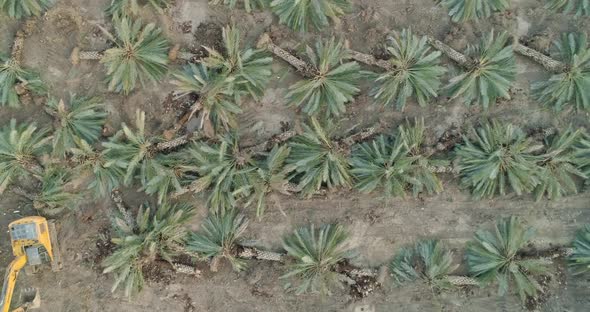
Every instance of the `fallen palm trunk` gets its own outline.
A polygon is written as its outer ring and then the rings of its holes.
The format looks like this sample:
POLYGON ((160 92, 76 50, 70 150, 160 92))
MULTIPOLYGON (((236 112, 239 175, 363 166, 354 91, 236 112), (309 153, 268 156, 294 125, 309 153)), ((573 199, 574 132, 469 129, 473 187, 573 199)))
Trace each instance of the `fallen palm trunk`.
POLYGON ((253 247, 241 247, 241 249, 237 254, 239 258, 248 259, 252 259, 270 261, 274 261, 283 262, 286 255, 282 253, 261 250, 253 247))
POLYGON ((247 154, 254 154, 266 152, 276 145, 285 142, 298 134, 294 130, 290 130, 279 134, 274 135, 268 140, 259 144, 250 147, 246 147, 243 151, 247 154))
POLYGON ((133 228, 137 227, 135 220, 127 208, 124 204, 121 194, 121 193, 118 189, 114 189, 111 193, 111 197, 117 209, 120 213, 127 225, 133 228))
MULTIPOLYGON (((72 51, 70 56, 70 60, 73 65, 78 65, 82 61, 97 61, 101 60, 104 56, 105 50, 99 51, 84 51, 79 48, 81 47, 75 47, 72 51)), ((169 60, 174 61, 178 59, 189 61, 193 60, 196 56, 195 54, 188 52, 180 51, 179 45, 175 45, 172 49, 169 50, 168 56, 169 60)))
POLYGON ((350 147, 358 143, 366 140, 376 135, 377 131, 375 127, 371 127, 363 129, 362 130, 341 140, 342 143, 347 146, 350 147))
POLYGON ((552 259, 567 257, 573 254, 574 250, 568 246, 557 244, 553 244, 544 240, 534 240, 529 243, 529 246, 518 252, 518 256, 522 258, 542 258, 551 260, 552 259))
POLYGON ((317 69, 313 66, 302 60, 294 56, 285 50, 281 48, 272 42, 272 40, 268 34, 262 34, 257 43, 257 48, 261 49, 265 49, 273 54, 278 57, 282 59, 291 65, 305 77, 313 77, 317 76, 317 69))
POLYGON ((381 68, 387 71, 394 69, 394 66, 389 61, 385 60, 378 59, 371 55, 348 49, 347 51, 348 55, 347 59, 348 58, 355 60, 355 61, 363 63, 367 65, 380 67, 381 68))
POLYGON ((193 133, 189 133, 178 137, 174 139, 154 144, 154 151, 160 153, 170 151, 183 145, 187 144, 192 141, 197 140, 202 137, 201 132, 197 132, 193 133))
POLYGON ((343 263, 338 264, 335 271, 339 274, 338 276, 340 280, 348 284, 350 288, 350 294, 357 299, 365 298, 375 290, 381 286, 379 282, 377 270, 356 267, 346 261, 343 263))
POLYGON ((474 60, 455 50, 449 46, 442 42, 431 37, 427 37, 427 42, 431 45, 436 49, 443 53, 448 57, 464 68, 471 69, 475 64, 474 60))
POLYGON ((546 69, 551 72, 556 73, 564 73, 567 69, 567 65, 533 49, 530 48, 520 43, 518 39, 515 38, 513 44, 513 48, 515 52, 530 58, 541 65, 546 69))
POLYGON ((447 276, 447 280, 453 285, 458 287, 471 286, 479 286, 480 284, 478 280, 477 279, 466 276, 465 276, 449 275, 451 276, 447 276))

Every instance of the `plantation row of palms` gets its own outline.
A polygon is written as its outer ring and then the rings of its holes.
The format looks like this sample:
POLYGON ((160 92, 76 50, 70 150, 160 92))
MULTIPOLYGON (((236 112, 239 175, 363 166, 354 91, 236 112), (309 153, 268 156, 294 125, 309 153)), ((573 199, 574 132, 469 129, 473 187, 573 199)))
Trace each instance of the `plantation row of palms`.
MULTIPOLYGON (((113 290, 121 286, 129 298, 141 290, 144 282, 141 270, 153 260, 162 259, 176 267, 177 256, 188 254, 208 263, 214 273, 223 259, 237 271, 244 270, 250 260, 278 261, 286 264, 287 273, 280 278, 294 280, 295 284, 290 289, 299 294, 306 292, 330 293, 336 284, 345 283, 361 297, 368 295, 374 288, 360 292, 357 284, 362 280, 378 286, 376 270, 359 268, 349 264, 354 256, 348 240, 348 233, 341 225, 327 224, 318 227, 311 225, 300 228, 284 238, 282 252, 264 251, 247 244, 243 238, 249 221, 235 209, 209 215, 204 221, 199 232, 189 233, 182 225, 189 221, 193 209, 183 204, 179 205, 163 204, 152 214, 149 208, 141 207, 135 220, 130 224, 121 217, 115 219, 116 238, 112 240, 117 246, 115 252, 104 260, 105 273, 114 272, 116 279, 113 290)), ((578 231, 571 248, 562 246, 557 250, 537 250, 533 257, 530 252, 530 243, 534 236, 534 229, 528 227, 515 216, 497 220, 494 231, 479 230, 472 241, 467 244, 465 256, 469 276, 455 275, 458 267, 454 262, 453 253, 437 240, 420 241, 415 246, 401 248, 387 267, 396 286, 419 281, 433 291, 438 292, 458 287, 498 285, 500 296, 512 290, 524 301, 527 297, 534 298, 544 291, 537 280, 542 275, 551 275, 551 265, 556 257, 567 257, 574 275, 590 273, 590 225, 578 231)))
MULTIPOLYGON (((248 12, 257 9, 263 9, 268 7, 280 18, 280 23, 285 24, 296 31, 308 31, 311 26, 318 29, 328 26, 331 20, 337 20, 351 10, 352 6, 351 0, 303 0, 299 1, 279 0, 210 0, 209 2, 214 5, 223 4, 233 9, 239 4, 248 12)), ((440 5, 449 10, 449 15, 453 22, 465 22, 490 17, 492 13, 505 11, 509 9, 511 4, 511 0, 439 0, 440 5)), ((19 18, 34 15, 39 15, 53 4, 51 0, 31 0, 27 1, 11 0, 1 0, 0 9, 9 16, 19 18)), ((148 4, 157 11, 161 12, 170 5, 170 0, 147 0, 143 1, 135 0, 112 0, 106 12, 112 16, 137 15, 142 3, 148 4)), ((584 0, 546 0, 545 8, 549 9, 555 12, 572 13, 577 16, 590 15, 590 6, 584 0)))
MULTIPOLYGON (((496 195, 533 193, 538 200, 544 197, 554 199, 578 192, 577 181, 589 178, 590 137, 581 130, 566 129, 552 134, 527 134, 516 126, 493 121, 471 129, 452 153, 440 152, 425 143, 426 133, 423 121, 402 125, 391 135, 383 134, 375 137, 376 128, 370 128, 348 136, 338 136, 338 127, 329 121, 323 123, 314 118, 304 125, 302 134, 291 132, 273 145, 265 143, 248 147, 241 146, 238 133, 234 131, 205 140, 199 140, 199 135, 185 135, 166 142, 162 137, 148 135, 145 128, 145 113, 138 111, 134 128, 123 124, 120 131, 101 144, 97 144, 106 116, 97 99, 72 96, 67 107, 64 101, 48 100, 45 110, 55 118, 53 133, 31 125, 18 124, 14 121, 0 131, 0 191, 17 184, 16 180, 31 176, 43 181, 45 173, 53 177, 54 168, 69 168, 79 176, 90 176, 88 187, 98 197, 103 197, 119 186, 141 185, 140 189, 151 195, 156 195, 160 204, 185 193, 206 194, 208 205, 215 213, 239 205, 256 207, 257 215, 261 218, 269 195, 298 193, 307 198, 328 189, 353 187, 364 193, 372 193, 387 197, 439 193, 443 190, 439 172, 459 172, 462 186, 470 190, 474 198, 490 198, 496 195)), ((66 181, 68 173, 54 176, 66 181)))

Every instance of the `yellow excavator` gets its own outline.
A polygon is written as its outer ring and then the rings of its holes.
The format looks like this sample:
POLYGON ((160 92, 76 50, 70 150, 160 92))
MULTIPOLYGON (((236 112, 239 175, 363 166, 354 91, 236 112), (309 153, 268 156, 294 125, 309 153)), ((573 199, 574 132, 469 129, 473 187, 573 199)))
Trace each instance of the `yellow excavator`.
POLYGON ((35 272, 43 264, 50 262, 53 271, 59 271, 61 268, 61 258, 58 245, 56 228, 54 222, 48 222, 45 218, 38 216, 30 216, 14 221, 9 224, 9 231, 11 240, 12 250, 15 258, 10 264, 7 269, 0 298, 0 312, 24 312, 30 309, 38 308, 40 304, 40 299, 38 290, 29 288, 25 290, 21 296, 20 305, 15 309, 11 310, 11 304, 14 291, 19 272, 24 268, 27 268, 27 272, 35 272))

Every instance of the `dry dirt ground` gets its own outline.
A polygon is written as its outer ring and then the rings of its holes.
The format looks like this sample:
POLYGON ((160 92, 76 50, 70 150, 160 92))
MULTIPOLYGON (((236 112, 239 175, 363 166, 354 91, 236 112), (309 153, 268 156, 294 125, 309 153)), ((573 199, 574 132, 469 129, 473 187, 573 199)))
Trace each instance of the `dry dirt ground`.
MULTIPOLYGON (((135 300, 129 302, 110 292, 112 277, 101 274, 97 262, 102 256, 96 245, 108 226, 109 200, 95 201, 89 200, 59 219, 61 249, 65 263, 61 273, 46 272, 30 277, 23 277, 23 284, 41 288, 42 312, 115 311, 476 311, 521 311, 521 305, 514 296, 498 298, 493 288, 435 294, 422 287, 393 288, 388 281, 384 287, 361 302, 354 302, 341 290, 330 297, 298 296, 284 293, 283 267, 253 262, 245 272, 235 274, 227 265, 217 274, 206 273, 200 278, 170 274, 165 267, 154 267, 160 282, 151 282, 135 300)), ((507 197, 473 202, 465 191, 459 190, 453 176, 446 176, 445 193, 434 197, 383 200, 370 196, 361 196, 344 191, 311 200, 282 197, 269 207, 263 221, 252 221, 248 235, 262 247, 280 249, 279 237, 306 223, 338 222, 347 226, 359 253, 358 264, 377 267, 387 262, 398 248, 421 238, 438 237, 454 248, 458 263, 462 257, 464 244, 478 227, 489 227, 498 216, 518 215, 537 228, 541 239, 557 243, 567 243, 577 228, 590 221, 590 193, 586 192, 560 200, 535 202, 529 197, 507 197)), ((513 0, 511 10, 480 22, 455 25, 450 22, 446 12, 431 0, 354 0, 354 10, 335 26, 326 29, 320 34, 297 34, 277 24, 277 19, 267 12, 246 13, 242 11, 209 6, 206 0, 177 0, 166 16, 158 16, 145 9, 143 19, 158 23, 171 41, 197 52, 201 45, 219 45, 219 27, 231 22, 237 23, 248 43, 253 43, 262 32, 269 30, 280 45, 299 52, 320 35, 327 37, 334 35, 348 39, 355 50, 378 53, 385 34, 410 26, 415 33, 432 35, 459 49, 476 40, 481 33, 494 28, 525 36, 537 36, 538 47, 542 49, 562 31, 590 30, 590 19, 548 13, 541 0, 513 0)), ((163 103, 173 87, 166 80, 124 96, 106 92, 102 64, 86 62, 74 67, 69 62, 69 54, 76 45, 88 50, 105 48, 108 43, 94 24, 109 24, 103 13, 109 0, 56 0, 57 4, 38 22, 35 31, 25 42, 25 64, 40 71, 55 97, 66 97, 69 92, 103 96, 110 112, 109 125, 118 129, 120 122, 132 120, 136 109, 146 110, 152 133, 159 133, 170 126, 177 116, 163 103)), ((365 90, 349 107, 343 122, 346 127, 365 126, 379 122, 388 128, 394 128, 406 118, 424 117, 434 139, 453 126, 463 127, 485 118, 495 118, 514 122, 526 128, 573 125, 590 127, 588 113, 564 112, 557 115, 529 99, 528 82, 548 76, 542 68, 523 58, 517 56, 519 76, 512 90, 512 100, 502 102, 485 112, 441 97, 424 109, 411 102, 403 113, 373 105, 365 90)), ((250 140, 259 140, 279 130, 281 121, 294 122, 303 118, 284 105, 285 90, 296 77, 291 68, 275 60, 273 79, 261 103, 248 103, 241 124, 250 140)), ((573 279, 566 273, 556 273, 550 281, 550 297, 538 311, 590 311, 589 281, 582 278, 573 279)), ((0 125, 15 117, 19 121, 49 125, 49 119, 42 110, 43 98, 17 109, 0 108, 0 125)), ((11 220, 33 213, 10 194, 4 194, 0 200, 0 228, 4 229, 11 220)), ((0 15, 0 50, 8 52, 18 23, 0 15)), ((4 268, 11 258, 8 238, 3 233, 0 242, 0 265, 4 268)), ((193 198, 199 210, 190 227, 196 230, 207 212, 200 198, 193 198)), ((124 197, 132 206, 147 200, 145 195, 129 190, 124 197)))

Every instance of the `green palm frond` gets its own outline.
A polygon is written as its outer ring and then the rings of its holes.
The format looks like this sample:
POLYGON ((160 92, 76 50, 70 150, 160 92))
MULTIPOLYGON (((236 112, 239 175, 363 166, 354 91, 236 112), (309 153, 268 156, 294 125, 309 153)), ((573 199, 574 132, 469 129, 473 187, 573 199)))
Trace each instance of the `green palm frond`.
POLYGON ((209 56, 202 60, 202 64, 210 68, 221 69, 221 75, 227 77, 226 80, 232 82, 234 86, 231 88, 236 92, 248 94, 258 100, 263 96, 265 88, 270 78, 271 74, 272 57, 267 54, 264 50, 257 50, 249 48, 242 50, 240 47, 240 33, 237 27, 233 26, 228 26, 223 28, 223 39, 225 50, 225 56, 211 48, 206 48, 209 54, 209 56))
POLYGON ((184 226, 189 220, 193 213, 192 207, 181 204, 177 205, 163 204, 155 209, 145 206, 140 207, 136 219, 136 224, 127 224, 122 217, 114 217, 113 222, 115 237, 111 240, 116 246, 115 251, 103 261, 104 273, 115 273, 115 282, 112 288, 113 292, 121 286, 124 287, 125 296, 130 297, 140 291, 145 283, 142 272, 143 266, 153 261, 160 259, 170 262, 184 248, 188 235, 188 231, 184 226))
POLYGON ((0 131, 0 195, 16 178, 27 177, 32 174, 39 177, 43 174, 43 169, 38 162, 38 158, 44 154, 46 150, 47 144, 50 139, 47 135, 47 131, 38 129, 35 124, 17 124, 15 119, 12 119, 9 125, 4 127, 0 131))
POLYGON ((106 10, 106 13, 110 16, 118 18, 129 16, 135 16, 139 15, 139 11, 141 6, 142 6, 141 2, 151 5, 151 7, 159 13, 162 13, 164 9, 169 7, 169 0, 147 0, 143 1, 135 0, 111 0, 110 4, 106 10))
POLYGON ((239 146, 239 137, 236 132, 230 132, 219 138, 220 142, 212 145, 202 142, 198 142, 189 147, 186 151, 189 154, 185 157, 193 164, 184 167, 183 170, 196 172, 199 176, 191 183, 198 186, 195 191, 200 192, 210 188, 211 192, 208 199, 210 209, 214 212, 219 212, 234 206, 237 199, 251 194, 251 186, 250 175, 254 169, 254 163, 250 156, 244 153, 239 146))
POLYGON ((308 47, 306 55, 317 71, 314 77, 304 79, 291 86, 286 96, 289 103, 298 107, 302 107, 302 111, 312 116, 324 110, 327 116, 338 116, 346 111, 345 104, 353 100, 355 95, 360 92, 358 85, 361 77, 360 66, 355 62, 351 62, 343 63, 342 61, 346 53, 343 47, 343 43, 333 38, 325 43, 320 40, 316 42, 315 51, 308 47))
POLYGON ((545 8, 555 12, 560 12, 566 14, 574 13, 576 17, 577 16, 586 16, 590 15, 590 2, 587 0, 546 0, 545 8))
POLYGON ((199 94, 199 101, 202 106, 202 116, 203 122, 207 121, 211 123, 215 131, 225 130, 237 127, 237 120, 236 115, 242 112, 238 102, 235 97, 234 84, 235 77, 227 77, 217 72, 217 70, 209 68, 202 64, 189 64, 181 72, 174 74, 175 79, 172 83, 177 86, 176 91, 179 97, 193 93, 199 94))
POLYGON ((293 138, 289 145, 292 151, 287 159, 287 164, 294 166, 294 172, 291 178, 297 179, 303 195, 310 197, 316 192, 325 184, 329 188, 340 186, 350 187, 352 183, 352 179, 349 170, 350 166, 345 152, 338 143, 333 140, 336 129, 330 122, 325 128, 320 124, 317 119, 311 117, 311 126, 304 124, 304 133, 293 138))
POLYGON ((44 214, 54 215, 64 210, 73 210, 76 206, 77 201, 81 199, 81 194, 71 192, 64 186, 71 181, 71 175, 63 170, 59 169, 49 169, 44 173, 42 180, 42 187, 40 192, 33 201, 33 207, 37 209, 42 209, 44 214))
POLYGON ((0 10, 2 11, 10 17, 19 19, 23 17, 33 16, 40 16, 42 12, 49 8, 53 4, 53 0, 0 0, 0 10))
POLYGON ((288 273, 281 277, 286 278, 294 276, 300 278, 301 284, 296 291, 299 294, 309 291, 314 292, 329 293, 330 286, 338 283, 337 273, 334 270, 336 265, 351 256, 351 252, 348 247, 348 234, 342 226, 333 224, 324 225, 318 228, 312 225, 297 229, 292 235, 286 237, 283 241, 283 248, 289 253, 287 254, 295 259, 295 263, 289 266, 288 273))
POLYGON ((103 142, 104 151, 104 155, 106 162, 103 166, 112 167, 126 168, 123 183, 128 186, 139 171, 142 180, 144 180, 146 171, 156 160, 154 157, 153 143, 158 138, 151 138, 146 136, 145 129, 145 112, 137 110, 135 124, 136 129, 135 132, 124 123, 122 125, 122 129, 110 138, 108 142, 103 142))
POLYGON ((447 88, 453 98, 463 98, 466 104, 480 104, 486 109, 499 98, 510 99, 509 90, 515 80, 516 72, 516 65, 512 47, 509 43, 509 33, 503 32, 495 37, 493 31, 484 36, 478 45, 468 45, 465 55, 474 61, 465 72, 451 79, 447 88))
POLYGON ((575 148, 574 154, 576 166, 582 171, 587 178, 585 182, 590 183, 590 135, 584 134, 574 148, 575 148))
POLYGON ((408 155, 408 149, 401 140, 380 136, 371 142, 360 144, 353 152, 351 160, 351 165, 352 169, 350 171, 356 180, 355 188, 364 193, 369 193, 378 189, 383 190, 386 196, 406 196, 406 189, 415 184, 421 183, 412 176, 413 165, 414 159, 408 155))
POLYGON ((50 99, 46 104, 46 111, 55 118, 53 138, 53 154, 57 156, 64 157, 66 153, 76 146, 76 138, 79 138, 91 144, 97 141, 101 133, 107 114, 103 108, 103 104, 100 98, 94 97, 78 97, 72 95, 67 106, 63 100, 50 99))
POLYGON ((414 159, 412 171, 413 178, 421 182, 412 184, 412 192, 415 197, 420 193, 435 194, 442 192, 443 188, 442 182, 433 169, 440 166, 449 167, 449 162, 442 159, 433 159, 430 153, 427 154, 425 142, 426 137, 424 119, 415 119, 413 125, 408 122, 404 125, 400 125, 398 129, 398 139, 402 141, 408 149, 409 156, 414 159))
POLYGON ((408 98, 415 97, 419 105, 423 107, 427 105, 429 99, 437 96, 437 91, 440 86, 440 77, 446 72, 445 68, 439 65, 441 53, 437 51, 431 52, 426 37, 420 38, 412 34, 411 30, 403 29, 401 34, 393 36, 387 48, 390 57, 389 62, 391 63, 392 69, 382 74, 375 80, 376 85, 371 92, 372 95, 378 103, 388 106, 395 104, 396 109, 400 110, 404 109, 408 98))
POLYGON ((507 10, 510 6, 510 0, 441 0, 441 4, 447 8, 453 22, 458 22, 462 23, 467 21, 490 17, 495 12, 501 12, 507 10))
POLYGON ((565 195, 578 193, 575 178, 573 177, 588 178, 576 165, 575 152, 574 147, 580 139, 582 134, 581 130, 574 131, 570 128, 559 134, 555 135, 546 141, 547 151, 542 155, 540 165, 544 170, 540 178, 540 184, 536 187, 534 192, 537 200, 539 200, 545 195, 550 199, 558 199, 565 195))
MULTIPOLYGON (((20 102, 19 95, 16 90, 17 85, 21 85, 27 90, 40 95, 46 93, 46 87, 38 73, 22 67, 12 59, 0 53, 0 105, 2 106, 6 105, 10 107, 20 107, 20 102)), ((19 0, 18 3, 22 2, 19 0)))
POLYGON ((576 237, 573 243, 573 254, 569 256, 570 266, 573 270, 575 275, 584 274, 590 272, 590 225, 586 225, 583 229, 581 229, 576 233, 576 237))
POLYGON ((494 232, 482 230, 477 231, 474 240, 468 243, 466 253, 467 266, 471 274, 483 283, 487 284, 496 281, 499 286, 499 292, 501 296, 507 293, 511 284, 516 285, 516 290, 522 301, 527 297, 536 297, 538 292, 542 291, 541 287, 534 277, 535 275, 548 273, 549 260, 524 258, 518 256, 518 252, 525 247, 534 234, 534 228, 526 227, 517 217, 509 217, 498 220, 494 232))
POLYGON ((388 266, 396 284, 400 285, 418 280, 420 280, 427 284, 430 288, 437 290, 450 289, 452 285, 447 278, 451 273, 457 269, 458 265, 453 265, 453 253, 445 248, 438 240, 426 240, 418 243, 412 248, 401 248, 388 266))
POLYGON ((290 148, 284 145, 282 146, 276 146, 268 153, 264 159, 256 161, 255 165, 256 169, 250 174, 249 180, 253 189, 252 195, 245 206, 253 204, 256 206, 256 217, 261 218, 266 208, 267 197, 271 192, 287 193, 286 186, 289 182, 288 175, 292 169, 284 165, 290 152, 290 148))
POLYGON ((113 22, 116 36, 115 42, 116 46, 105 51, 104 56, 100 61, 104 64, 107 71, 108 90, 127 94, 134 90, 138 82, 143 85, 148 80, 155 82, 163 77, 167 73, 168 55, 168 50, 169 46, 160 29, 155 24, 151 23, 144 26, 140 20, 133 21, 124 17, 122 18, 115 18, 113 22))
POLYGON ((245 269, 245 262, 236 257, 238 244, 244 233, 248 225, 248 220, 243 215, 238 213, 234 208, 217 214, 210 214, 205 220, 202 225, 199 233, 192 233, 187 243, 187 250, 191 251, 210 259, 217 258, 224 258, 230 261, 234 270, 239 271, 245 269))
POLYGON ((267 7, 270 1, 266 0, 209 0, 209 3, 213 5, 218 5, 222 3, 224 5, 229 6, 230 9, 234 9, 239 2, 243 2, 243 6, 246 11, 246 12, 250 13, 252 11, 256 9, 262 9, 267 7))
POLYGON ((294 30, 301 32, 305 32, 309 31, 311 26, 319 30, 329 25, 330 20, 339 20, 339 17, 343 15, 352 8, 350 0, 301 0, 297 1, 289 0, 273 0, 270 5, 271 9, 279 18, 279 22, 288 26, 294 30))
POLYGON ((174 191, 178 191, 182 190, 184 177, 185 177, 184 171, 182 168, 184 161, 184 157, 182 157, 181 153, 173 153, 171 154, 167 154, 157 155, 154 161, 150 161, 150 166, 146 166, 145 172, 141 174, 142 190, 150 195, 157 194, 158 203, 164 203, 168 198, 168 194, 174 191))
POLYGON ((86 189, 92 190, 95 198, 102 198, 110 196, 112 190, 119 186, 125 174, 126 163, 114 161, 109 164, 108 158, 105 153, 94 149, 91 145, 79 138, 75 138, 76 142, 76 147, 71 149, 72 156, 72 160, 75 165, 75 171, 80 174, 91 173, 91 179, 86 189))
POLYGON ((482 125, 479 129, 475 130, 472 138, 464 137, 464 144, 459 146, 456 151, 456 155, 460 157, 458 165, 461 175, 461 182, 463 186, 471 188, 471 192, 475 198, 490 198, 496 194, 505 195, 509 188, 519 195, 532 191, 541 181, 539 175, 542 170, 536 162, 540 159, 532 153, 535 148, 531 140, 527 138, 521 129, 510 124, 505 124, 495 121, 482 125))
POLYGON ((544 105, 551 106, 558 112, 567 106, 572 106, 579 110, 590 110, 590 95, 588 91, 590 88, 590 47, 588 46, 586 34, 564 33, 559 41, 554 43, 555 51, 553 54, 556 60, 563 62, 567 67, 565 72, 553 75, 548 80, 536 82, 531 85, 533 97, 544 105))

